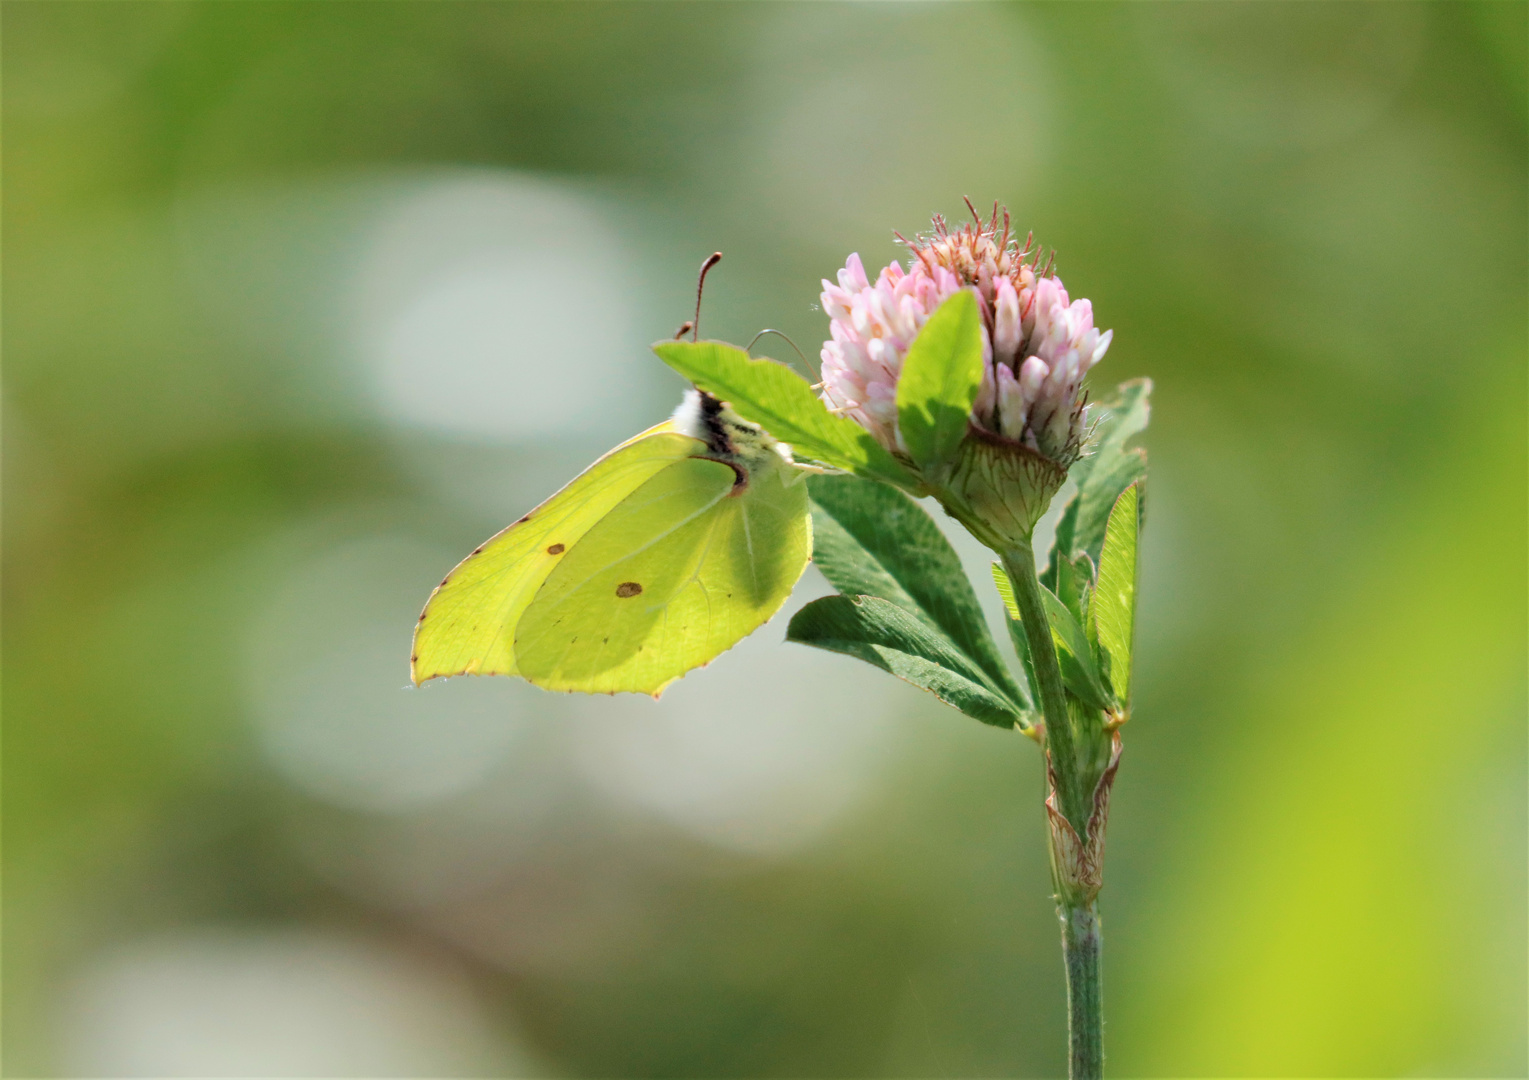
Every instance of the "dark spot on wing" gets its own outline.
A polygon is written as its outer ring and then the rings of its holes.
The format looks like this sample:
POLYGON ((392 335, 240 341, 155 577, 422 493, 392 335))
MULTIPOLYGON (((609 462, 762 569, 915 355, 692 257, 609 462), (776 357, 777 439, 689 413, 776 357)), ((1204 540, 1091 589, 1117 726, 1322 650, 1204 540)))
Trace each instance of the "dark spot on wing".
POLYGON ((547 554, 552 555, 559 555, 565 551, 565 545, 561 543, 554 543, 546 549, 547 554))
POLYGON ((640 583, 630 581, 619 584, 615 591, 618 598, 629 598, 638 595, 644 590, 640 583))
POLYGON ((479 547, 475 548, 472 554, 476 555, 483 550, 483 546, 480 545, 479 547))
POLYGON ((528 514, 517 520, 516 524, 523 523, 530 520, 532 516, 531 514, 528 514))

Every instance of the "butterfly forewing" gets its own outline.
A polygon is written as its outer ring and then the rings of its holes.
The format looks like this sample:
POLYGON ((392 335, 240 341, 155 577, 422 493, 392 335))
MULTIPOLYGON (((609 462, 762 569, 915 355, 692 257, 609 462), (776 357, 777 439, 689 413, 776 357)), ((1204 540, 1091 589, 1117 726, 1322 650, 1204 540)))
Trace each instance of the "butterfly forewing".
POLYGON ((658 473, 692 457, 704 443, 672 431, 667 424, 646 431, 609 453, 531 513, 495 536, 452 570, 431 597, 416 629, 411 671, 415 683, 439 676, 461 674, 519 674, 514 642, 516 625, 550 574, 600 519, 658 473))

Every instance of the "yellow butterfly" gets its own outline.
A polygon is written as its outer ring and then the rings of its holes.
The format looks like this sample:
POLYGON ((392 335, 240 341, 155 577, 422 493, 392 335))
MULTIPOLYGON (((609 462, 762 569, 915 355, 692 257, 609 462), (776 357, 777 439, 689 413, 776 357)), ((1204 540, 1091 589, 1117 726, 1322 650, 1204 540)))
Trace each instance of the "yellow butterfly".
POLYGON ((811 555, 811 523, 804 472, 793 464, 787 449, 708 394, 692 389, 673 417, 614 448, 559 492, 470 554, 434 590, 416 628, 410 672, 415 683, 456 674, 516 674, 545 689, 608 693, 627 691, 658 695, 669 683, 736 644, 781 609, 811 555))

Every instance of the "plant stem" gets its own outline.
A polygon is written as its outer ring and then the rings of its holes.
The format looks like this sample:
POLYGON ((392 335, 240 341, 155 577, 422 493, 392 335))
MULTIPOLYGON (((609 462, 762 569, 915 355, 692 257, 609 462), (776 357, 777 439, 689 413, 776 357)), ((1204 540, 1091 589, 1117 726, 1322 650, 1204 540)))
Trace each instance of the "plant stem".
MULTIPOLYGON (((1085 784, 1060 669, 1041 594, 1032 547, 1027 542, 1002 552, 1003 565, 1010 579, 1028 644, 1045 722, 1045 742, 1060 811, 1086 843, 1093 802, 1093 788, 1085 784)), ((1079 903, 1066 882, 1058 881, 1058 912, 1061 923, 1068 992, 1069 1040, 1069 1075, 1072 1080, 1101 1080, 1103 1065, 1102 1034, 1101 937, 1097 906, 1092 900, 1079 903)))
POLYGON ((1096 904, 1074 905, 1063 902, 1058 905, 1067 978, 1069 1014, 1069 1075, 1072 1080, 1101 1080, 1103 1074, 1101 948, 1101 927, 1096 904))
POLYGON ((1003 565, 1012 585, 1029 649, 1040 696, 1045 725, 1045 747, 1050 756, 1061 810, 1081 836, 1085 836, 1091 805, 1092 792, 1079 792, 1077 752, 1066 701, 1062 677, 1041 595, 1032 546, 1028 541, 1001 552, 1003 565))

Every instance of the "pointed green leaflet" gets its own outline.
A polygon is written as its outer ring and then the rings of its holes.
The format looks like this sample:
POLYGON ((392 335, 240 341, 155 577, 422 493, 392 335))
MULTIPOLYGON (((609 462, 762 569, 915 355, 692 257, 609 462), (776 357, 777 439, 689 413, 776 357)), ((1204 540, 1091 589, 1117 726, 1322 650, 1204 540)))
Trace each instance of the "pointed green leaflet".
POLYGON ((1108 517, 1121 492, 1133 483, 1143 480, 1146 472, 1145 452, 1138 448, 1127 448, 1126 442, 1146 428, 1150 415, 1151 380, 1143 378, 1121 384, 1112 395, 1095 405, 1096 426, 1091 451, 1072 466, 1068 475, 1077 490, 1058 521, 1055 542, 1042 581, 1049 587, 1056 588, 1059 554, 1070 558, 1085 551, 1097 567, 1108 517))
POLYGON ((874 595, 900 606, 944 636, 981 671, 992 688, 1026 709, 1033 708, 1030 698, 1014 679, 992 639, 981 607, 957 556, 937 524, 919 504, 891 487, 849 476, 813 476, 808 483, 814 515, 814 563, 843 595, 874 595))
POLYGON ((1132 484, 1118 498, 1108 520, 1091 614, 1099 647, 1109 656, 1109 679, 1115 697, 1124 709, 1129 709, 1134 629, 1134 613, 1137 584, 1140 485, 1132 484))
POLYGON ((792 618, 787 639, 857 657, 930 692, 948 704, 985 723, 1008 728, 1023 726, 1024 715, 1013 702, 994 692, 970 660, 953 647, 948 639, 930 629, 926 623, 891 602, 869 596, 830 596, 810 603, 792 618))
POLYGON ((949 459, 966 435, 971 409, 983 380, 981 321, 974 295, 965 289, 947 298, 929 318, 913 340, 904 359, 896 388, 899 429, 911 457, 920 467, 929 468, 949 459))

